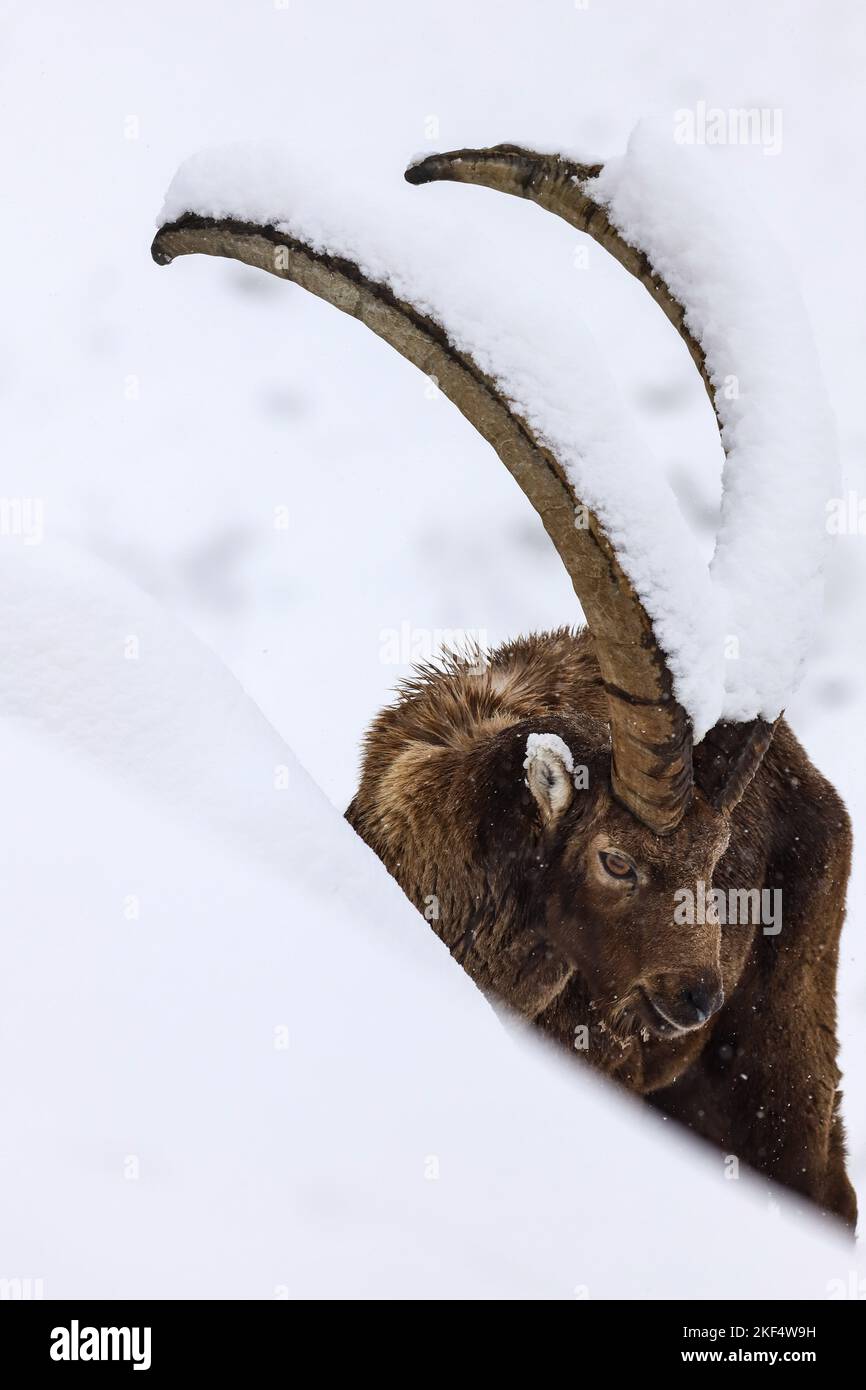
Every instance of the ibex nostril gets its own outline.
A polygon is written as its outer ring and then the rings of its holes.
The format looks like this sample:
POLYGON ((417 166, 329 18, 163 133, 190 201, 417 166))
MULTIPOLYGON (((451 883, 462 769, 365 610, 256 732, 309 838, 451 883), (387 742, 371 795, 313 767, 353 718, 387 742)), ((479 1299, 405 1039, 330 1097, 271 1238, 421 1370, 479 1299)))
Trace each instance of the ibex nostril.
POLYGON ((678 1003, 679 1007, 678 1011, 685 1021, 686 1015, 691 1014, 695 1021, 699 1023, 704 1023, 719 1009, 723 1001, 723 992, 719 986, 696 985, 683 989, 679 996, 678 1003))

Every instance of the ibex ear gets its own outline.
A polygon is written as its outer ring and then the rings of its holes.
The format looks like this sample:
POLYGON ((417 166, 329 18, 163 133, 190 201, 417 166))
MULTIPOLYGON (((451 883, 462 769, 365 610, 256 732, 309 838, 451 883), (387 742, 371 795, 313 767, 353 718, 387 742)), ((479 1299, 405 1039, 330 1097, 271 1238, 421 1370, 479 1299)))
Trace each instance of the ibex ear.
POLYGON ((574 763, 570 749, 558 735, 552 733, 528 735, 524 765, 526 772, 526 784, 539 808, 545 826, 554 824, 568 808, 574 796, 574 763))

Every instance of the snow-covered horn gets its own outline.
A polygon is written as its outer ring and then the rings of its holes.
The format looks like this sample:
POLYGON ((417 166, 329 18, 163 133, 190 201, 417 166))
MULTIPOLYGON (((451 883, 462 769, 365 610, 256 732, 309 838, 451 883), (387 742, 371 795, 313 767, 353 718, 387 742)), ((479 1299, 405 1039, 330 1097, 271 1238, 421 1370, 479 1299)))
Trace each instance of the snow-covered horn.
MULTIPOLYGON (((479 185, 527 199, 561 217, 572 226, 589 235, 643 284, 682 338, 698 370, 715 412, 715 393, 709 377, 704 351, 686 324, 684 307, 652 265, 644 252, 630 244, 610 220, 603 204, 592 197, 592 182, 601 172, 603 165, 578 163, 559 155, 538 153, 515 145, 503 144, 485 149, 464 149, 434 154, 408 167, 404 178, 415 186, 443 180, 479 185)), ((729 810, 743 794, 769 746, 774 726, 757 718, 741 724, 723 724, 710 732, 695 752, 695 782, 719 809, 729 810)))

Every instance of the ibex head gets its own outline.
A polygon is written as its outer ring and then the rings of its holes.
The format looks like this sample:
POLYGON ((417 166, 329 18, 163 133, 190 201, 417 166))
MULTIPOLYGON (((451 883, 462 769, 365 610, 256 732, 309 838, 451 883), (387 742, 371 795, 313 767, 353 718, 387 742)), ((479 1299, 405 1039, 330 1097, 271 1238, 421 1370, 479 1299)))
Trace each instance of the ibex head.
MULTIPOLYGON (((602 1016, 636 1023, 658 1037, 672 1037, 701 1025, 720 1007, 723 997, 720 957, 721 929, 714 911, 702 912, 685 928, 675 918, 676 895, 685 885, 712 884, 714 870, 729 841, 729 818, 697 792, 678 826, 662 838, 621 804, 611 788, 609 733, 604 721, 588 716, 547 719, 544 734, 526 734, 527 724, 508 731, 504 762, 517 761, 524 746, 525 790, 522 797, 514 796, 515 859, 511 868, 524 882, 525 914, 558 955, 581 973, 602 1016)), ((501 818, 511 779, 505 776, 495 792, 501 818)))
MULTIPOLYGON (((727 843, 729 818, 768 746, 773 726, 758 718, 742 724, 717 724, 693 752, 693 731, 649 615, 597 516, 577 498, 568 470, 477 361, 450 338, 446 327, 340 254, 284 228, 191 212, 160 228, 153 245, 153 257, 162 265, 191 252, 231 257, 293 281, 363 322, 431 377, 493 447, 537 511, 572 580, 590 629, 606 698, 606 715, 508 730, 497 775, 528 799, 530 855, 513 847, 529 878, 524 887, 544 915, 550 939, 606 999, 636 1010, 646 1028, 661 1036, 700 1026, 722 1001, 717 921, 682 930, 672 925, 673 894, 683 884, 712 883, 713 870, 727 843), (567 755, 550 742, 526 754, 527 736, 533 731, 558 733, 567 755), (591 768, 587 788, 575 786, 568 757, 591 768)), ((432 156, 406 171, 413 185, 442 180, 481 184, 532 200, 590 235, 644 284, 686 343, 713 399, 703 350, 686 325, 684 309, 641 252, 627 242, 589 191, 601 169, 509 146, 432 156)))

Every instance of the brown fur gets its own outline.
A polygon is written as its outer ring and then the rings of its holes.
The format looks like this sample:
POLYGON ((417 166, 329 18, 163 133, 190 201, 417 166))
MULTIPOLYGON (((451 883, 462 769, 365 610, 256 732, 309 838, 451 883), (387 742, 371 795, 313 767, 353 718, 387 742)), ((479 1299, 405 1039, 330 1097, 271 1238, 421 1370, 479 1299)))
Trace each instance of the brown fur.
POLYGON ((698 791, 678 830, 662 839, 641 825, 610 794, 608 706, 588 633, 562 630, 508 643, 483 663, 455 657, 404 685, 398 702, 380 714, 367 735, 361 785, 346 815, 485 994, 504 1002, 550 1037, 711 1141, 854 1225, 857 1204, 846 1174, 836 1058, 835 978, 851 847, 849 820, 838 794, 812 765, 786 723, 780 722, 766 758, 732 814, 714 811, 698 791), (719 889, 782 889, 783 921, 779 935, 765 935, 760 925, 674 925, 674 892, 700 880, 719 889), (526 738, 532 733, 558 733, 589 776, 561 816, 548 819, 526 784, 526 738), (676 1033, 663 1019, 720 984, 726 1001, 707 1021, 676 1033), (629 888, 608 881, 597 854, 607 845, 632 858, 639 876, 629 888))

